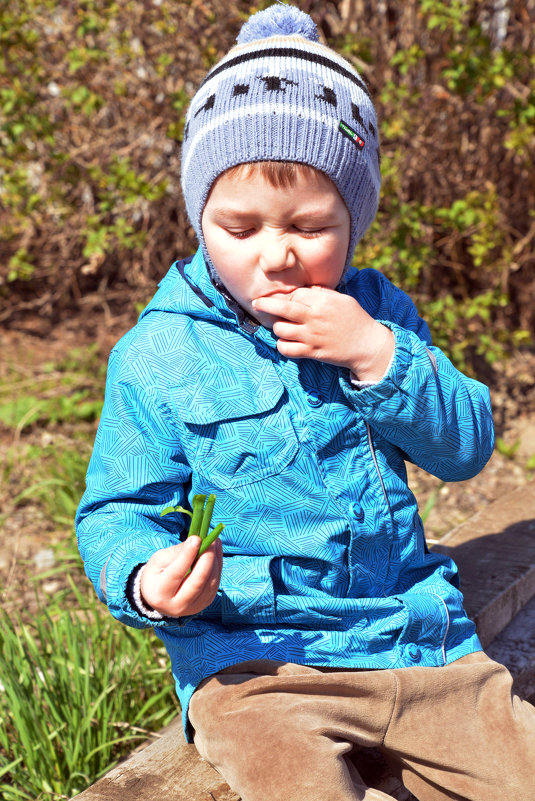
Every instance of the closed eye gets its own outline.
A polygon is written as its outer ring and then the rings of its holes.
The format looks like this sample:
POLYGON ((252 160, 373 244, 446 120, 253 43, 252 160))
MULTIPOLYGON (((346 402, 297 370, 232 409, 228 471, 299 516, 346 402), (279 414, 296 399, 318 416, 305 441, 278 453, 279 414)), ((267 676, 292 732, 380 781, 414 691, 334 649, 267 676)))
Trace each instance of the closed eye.
MULTIPOLYGON (((294 224, 290 226, 289 230, 294 232, 306 238, 313 238, 322 235, 327 229, 327 227, 307 228, 299 226, 294 224)), ((229 236, 235 239, 246 239, 257 233, 257 228, 253 227, 245 229, 234 229, 226 227, 224 229, 229 236)))
POLYGON ((300 234, 306 237, 313 237, 317 236, 321 234, 325 231, 325 228, 320 228, 308 229, 299 227, 294 225, 292 228, 300 234))
POLYGON ((232 238, 239 239, 245 239, 249 237, 255 233, 255 229, 251 228, 246 230, 237 230, 225 229, 227 234, 229 234, 232 238))

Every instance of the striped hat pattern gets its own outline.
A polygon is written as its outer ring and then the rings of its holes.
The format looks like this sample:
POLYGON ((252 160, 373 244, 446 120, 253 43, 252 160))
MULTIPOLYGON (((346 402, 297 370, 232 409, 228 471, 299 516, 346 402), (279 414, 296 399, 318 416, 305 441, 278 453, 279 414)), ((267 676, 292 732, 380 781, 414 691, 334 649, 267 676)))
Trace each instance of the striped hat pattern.
POLYGON ((202 246, 201 215, 212 184, 223 171, 241 163, 269 160, 300 162, 322 171, 334 182, 346 204, 351 218, 351 236, 346 267, 350 265, 354 248, 375 217, 380 193, 380 159, 377 120, 370 94, 358 72, 336 52, 319 42, 317 28, 309 16, 296 8, 280 3, 253 15, 242 28, 235 47, 209 72, 191 101, 186 118, 182 152, 181 182, 189 218, 202 246))

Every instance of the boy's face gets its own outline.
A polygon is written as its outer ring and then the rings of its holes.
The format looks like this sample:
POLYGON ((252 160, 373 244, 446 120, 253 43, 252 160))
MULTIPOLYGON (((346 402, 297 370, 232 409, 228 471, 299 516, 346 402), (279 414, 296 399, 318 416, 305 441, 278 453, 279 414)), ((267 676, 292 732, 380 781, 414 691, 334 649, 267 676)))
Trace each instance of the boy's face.
POLYGON ((271 327, 275 319, 267 313, 253 312, 252 301, 264 296, 287 294, 301 287, 320 286, 335 289, 344 271, 350 239, 350 217, 346 206, 334 184, 321 172, 310 170, 298 172, 293 186, 285 188, 272 186, 256 169, 247 178, 223 173, 214 183, 202 216, 202 229, 209 256, 225 287, 247 312, 264 326, 271 327))

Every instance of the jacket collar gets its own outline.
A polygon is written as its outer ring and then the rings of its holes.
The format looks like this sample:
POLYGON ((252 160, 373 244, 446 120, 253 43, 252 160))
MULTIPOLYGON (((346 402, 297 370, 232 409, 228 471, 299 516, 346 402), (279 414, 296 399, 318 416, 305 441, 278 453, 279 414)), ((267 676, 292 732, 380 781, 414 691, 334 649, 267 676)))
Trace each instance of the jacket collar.
POLYGON ((251 318, 248 314, 227 291, 224 286, 211 278, 202 250, 199 248, 193 256, 174 263, 167 274, 160 283, 158 291, 142 313, 141 317, 155 310, 178 313, 183 313, 196 318, 222 322, 240 329, 245 334, 256 338, 275 349, 277 339, 271 330, 267 329, 251 318))
POLYGON ((222 283, 212 276, 201 248, 199 248, 192 259, 177 263, 178 270, 181 276, 195 293, 209 308, 214 307, 224 315, 226 319, 232 319, 241 328, 248 333, 254 333, 261 327, 259 323, 250 317, 247 313, 226 289, 222 283))

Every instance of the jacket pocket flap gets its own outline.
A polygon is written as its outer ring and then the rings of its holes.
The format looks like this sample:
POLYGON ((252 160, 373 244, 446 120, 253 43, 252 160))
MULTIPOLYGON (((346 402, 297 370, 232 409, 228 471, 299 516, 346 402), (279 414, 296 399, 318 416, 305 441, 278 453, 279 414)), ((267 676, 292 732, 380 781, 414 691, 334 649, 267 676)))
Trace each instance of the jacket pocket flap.
POLYGON ((267 370, 250 373, 214 366, 209 369, 204 369, 182 379, 179 383, 172 386, 169 391, 174 410, 178 417, 186 423, 204 425, 226 420, 231 420, 259 415, 273 409, 278 403, 284 392, 284 387, 271 364, 267 370))

